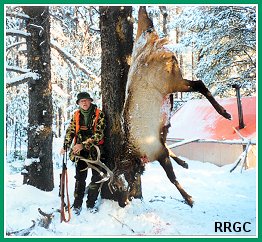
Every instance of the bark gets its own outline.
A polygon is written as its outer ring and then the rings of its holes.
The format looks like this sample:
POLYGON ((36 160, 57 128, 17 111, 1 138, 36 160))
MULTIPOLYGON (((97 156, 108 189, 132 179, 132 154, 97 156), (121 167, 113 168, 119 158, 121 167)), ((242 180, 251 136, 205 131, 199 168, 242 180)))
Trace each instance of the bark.
MULTIPOLYGON (((107 126, 105 133, 105 151, 106 163, 112 170, 125 154, 123 154, 124 150, 124 135, 121 126, 121 115, 125 98, 125 92, 129 67, 129 63, 128 62, 131 56, 133 45, 133 36, 132 7, 102 6, 100 9, 100 19, 101 39, 102 55, 101 78, 102 101, 103 105, 103 110, 106 116, 107 126)), ((102 191, 102 198, 113 198, 105 185, 104 184, 102 191)))
POLYGON ((27 39, 28 63, 28 68, 39 74, 39 80, 30 80, 28 84, 29 92, 28 143, 27 159, 39 158, 39 162, 34 162, 28 166, 25 167, 28 173, 24 175, 24 183, 31 185, 45 191, 50 191, 54 188, 53 174, 52 151, 52 116, 53 112, 52 101, 52 95, 50 57, 50 33, 49 8, 44 6, 24 6, 23 9, 26 14, 31 18, 26 21, 27 30, 30 35, 27 39))
POLYGON ((164 36, 167 36, 167 16, 168 18, 167 7, 165 6, 159 6, 160 11, 163 17, 163 29, 162 29, 164 36))

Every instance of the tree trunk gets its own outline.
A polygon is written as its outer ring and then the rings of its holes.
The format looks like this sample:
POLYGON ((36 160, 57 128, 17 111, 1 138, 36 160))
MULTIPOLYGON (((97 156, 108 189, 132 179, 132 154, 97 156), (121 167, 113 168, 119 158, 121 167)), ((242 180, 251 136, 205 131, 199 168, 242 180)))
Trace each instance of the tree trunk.
POLYGON ((164 36, 165 36, 169 35, 167 33, 167 16, 168 18, 167 7, 165 6, 159 6, 160 11, 163 17, 163 24, 162 22, 163 27, 162 29, 164 36))
MULTIPOLYGON (((106 116, 107 125, 105 133, 105 151, 106 163, 112 170, 123 156, 124 135, 121 126, 121 113, 123 108, 125 97, 125 92, 129 67, 128 61, 131 56, 133 45, 133 36, 132 7, 114 7, 102 6, 100 9, 100 19, 101 39, 102 55, 101 78, 102 101, 103 105, 103 110, 106 116)), ((104 185, 102 191, 102 198, 115 199, 108 190, 106 185, 104 185)))
POLYGON ((52 154, 52 116, 53 112, 52 101, 52 97, 50 57, 50 33, 49 8, 44 6, 24 6, 23 9, 26 14, 30 16, 30 19, 26 20, 27 31, 31 34, 27 38, 28 68, 39 74, 39 80, 30 80, 28 84, 29 92, 28 143, 27 158, 32 162, 25 167, 28 172, 24 176, 24 183, 31 185, 45 191, 50 191, 54 188, 52 154))
POLYGON ((61 107, 59 107, 58 110, 58 125, 57 123, 58 127, 57 125, 58 129, 58 137, 61 137, 62 133, 62 124, 63 116, 63 112, 61 107))
MULTIPOLYGON (((176 54, 182 74, 184 76, 183 58, 183 55, 176 52, 176 54)), ((179 28, 177 26, 176 29, 176 44, 179 44, 181 36, 181 32, 179 28)), ((180 7, 176 7, 175 11, 177 16, 179 16, 180 15, 182 10, 181 9, 180 7)), ((175 96, 175 98, 178 98, 179 94, 180 93, 176 93, 175 96)), ((180 95, 182 99, 182 91, 180 94, 180 95)))

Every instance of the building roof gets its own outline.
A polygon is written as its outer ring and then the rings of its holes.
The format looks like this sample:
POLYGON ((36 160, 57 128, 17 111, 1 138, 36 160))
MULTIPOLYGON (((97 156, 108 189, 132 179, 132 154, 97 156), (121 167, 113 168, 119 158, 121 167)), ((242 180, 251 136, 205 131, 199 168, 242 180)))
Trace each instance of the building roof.
MULTIPOLYGON (((235 98, 229 98, 225 99, 217 99, 218 103, 224 107, 232 116, 232 120, 228 120, 218 114, 211 104, 209 103, 207 99, 191 100, 186 103, 171 117, 171 126, 168 134, 167 139, 190 139, 194 138, 199 139, 231 140, 237 140, 241 139, 240 137, 234 129, 238 130, 239 126, 237 99, 235 98)), ((243 111, 243 118, 245 126, 244 128, 239 130, 239 133, 244 137, 249 139, 256 137, 256 97, 242 97, 241 100, 243 111)))

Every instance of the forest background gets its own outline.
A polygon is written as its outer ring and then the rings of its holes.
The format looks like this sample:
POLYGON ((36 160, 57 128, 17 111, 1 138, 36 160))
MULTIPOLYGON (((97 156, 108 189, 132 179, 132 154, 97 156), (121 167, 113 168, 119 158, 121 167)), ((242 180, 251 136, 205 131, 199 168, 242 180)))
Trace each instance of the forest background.
MULTIPOLYGON (((218 6, 210 7, 204 6, 149 6, 148 11, 160 36, 167 36, 171 41, 169 47, 177 53, 180 66, 184 77, 193 80, 202 79, 210 89, 213 95, 221 98, 235 96, 235 91, 232 85, 237 84, 241 86, 241 96, 256 95, 256 11, 254 6, 240 6, 218 6)), ((42 112, 54 111, 48 115, 52 118, 52 132, 55 137, 61 137, 73 111, 76 107, 75 100, 76 94, 80 91, 88 91, 94 98, 96 103, 101 107, 101 52, 98 7, 88 6, 50 6, 51 38, 50 42, 51 48, 51 102, 46 100, 52 107, 45 106, 42 112)), ((39 126, 34 128, 33 132, 28 131, 28 121, 33 114, 30 110, 29 106, 28 83, 33 82, 38 79, 38 74, 28 68, 28 53, 26 49, 26 15, 19 6, 8 6, 6 13, 6 91, 5 95, 6 111, 6 141, 11 140, 9 149, 11 161, 18 160, 24 161, 26 156, 22 148, 28 141, 28 135, 35 133, 39 126)), ((177 99, 189 100, 194 94, 176 94, 177 99)), ((132 22, 137 22, 137 7, 133 7, 132 22)), ((50 89, 50 86, 46 85, 44 88, 50 89)))

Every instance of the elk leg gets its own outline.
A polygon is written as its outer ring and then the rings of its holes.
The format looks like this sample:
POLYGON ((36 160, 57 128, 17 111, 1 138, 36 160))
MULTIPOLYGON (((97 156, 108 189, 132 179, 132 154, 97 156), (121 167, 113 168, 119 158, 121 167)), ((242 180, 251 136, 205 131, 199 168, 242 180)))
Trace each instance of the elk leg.
POLYGON ((174 159, 177 163, 178 164, 183 167, 183 168, 188 169, 188 164, 183 160, 174 155, 174 157, 171 153, 170 157, 174 159))
POLYGON ((198 92, 205 96, 216 110, 219 114, 226 118, 231 120, 231 116, 215 99, 205 85, 201 80, 196 81, 192 81, 184 79, 183 78, 183 82, 185 82, 183 86, 184 86, 183 90, 180 91, 187 92, 198 92))
POLYGON ((188 194, 186 192, 179 183, 176 179, 176 178, 171 161, 168 156, 164 158, 158 160, 160 164, 166 172, 167 176, 171 182, 172 183, 174 184, 182 196, 185 200, 185 201, 188 205, 192 207, 193 205, 193 201, 192 197, 188 194))
POLYGON ((183 167, 183 168, 188 169, 188 164, 183 160, 177 157, 171 149, 165 144, 165 146, 168 151, 170 157, 174 159, 177 163, 178 164, 183 167))

